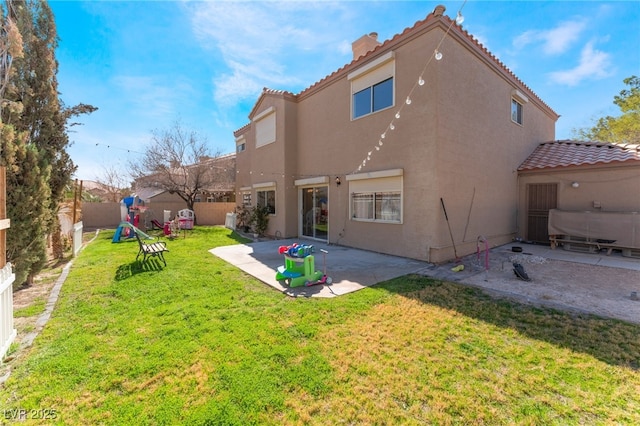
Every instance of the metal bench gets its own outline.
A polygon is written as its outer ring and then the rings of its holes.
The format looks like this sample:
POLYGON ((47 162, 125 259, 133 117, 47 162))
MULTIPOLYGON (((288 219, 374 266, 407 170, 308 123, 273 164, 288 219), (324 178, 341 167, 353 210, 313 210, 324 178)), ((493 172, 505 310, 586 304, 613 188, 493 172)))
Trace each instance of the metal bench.
POLYGON ((138 233, 134 231, 134 233, 138 241, 139 245, 139 251, 136 257, 136 261, 140 257, 138 256, 143 255, 143 263, 147 261, 147 257, 159 257, 163 262, 166 267, 166 261, 164 257, 163 253, 169 251, 167 248, 165 242, 159 241, 152 243, 147 243, 143 242, 138 233))

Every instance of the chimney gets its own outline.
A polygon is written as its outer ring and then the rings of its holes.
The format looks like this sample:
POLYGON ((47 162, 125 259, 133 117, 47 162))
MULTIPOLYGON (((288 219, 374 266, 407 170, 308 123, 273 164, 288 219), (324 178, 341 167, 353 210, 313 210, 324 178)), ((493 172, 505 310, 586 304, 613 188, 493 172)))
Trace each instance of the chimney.
POLYGON ((353 59, 355 60, 369 52, 373 50, 378 46, 382 44, 377 39, 378 35, 375 31, 371 33, 361 37, 357 40, 352 43, 353 59))
POLYGON ((439 17, 443 15, 446 10, 446 7, 443 5, 440 5, 436 6, 433 12, 433 14, 435 17, 439 17))

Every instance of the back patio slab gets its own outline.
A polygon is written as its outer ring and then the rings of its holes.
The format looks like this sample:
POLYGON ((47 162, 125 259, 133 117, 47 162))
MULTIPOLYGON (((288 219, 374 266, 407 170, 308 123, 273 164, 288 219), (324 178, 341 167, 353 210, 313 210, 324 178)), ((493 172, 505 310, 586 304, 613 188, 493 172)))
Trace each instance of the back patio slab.
POLYGON ((571 311, 588 313, 640 323, 640 301, 634 300, 633 293, 640 297, 640 259, 622 257, 619 253, 576 253, 557 248, 553 250, 547 246, 515 243, 489 249, 488 260, 483 251, 462 258, 460 262, 437 265, 421 261, 350 248, 296 239, 257 242, 215 248, 210 252, 274 288, 292 297, 333 297, 349 293, 397 277, 414 273, 433 278, 461 283, 482 288, 489 292, 528 303, 549 306, 571 311), (289 246, 295 242, 315 245, 315 269, 323 271, 323 256, 320 249, 327 250, 326 261, 327 274, 332 278, 332 284, 290 288, 283 282, 276 281, 276 269, 284 263, 284 256, 277 251, 280 246, 289 246), (518 279, 513 272, 513 261, 523 265, 531 280, 527 282, 518 279), (455 272, 450 269, 460 264, 464 265, 464 271, 455 272), (522 246, 522 253, 512 251, 513 246, 522 246))

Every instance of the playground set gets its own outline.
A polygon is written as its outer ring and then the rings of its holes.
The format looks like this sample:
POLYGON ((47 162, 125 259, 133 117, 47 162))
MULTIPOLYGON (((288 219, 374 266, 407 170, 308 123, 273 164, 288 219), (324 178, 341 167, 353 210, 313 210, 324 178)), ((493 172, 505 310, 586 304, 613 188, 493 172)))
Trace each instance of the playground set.
POLYGON ((130 197, 126 197, 121 201, 122 219, 113 237, 112 242, 119 242, 124 238, 135 238, 135 233, 137 232, 142 233, 145 237, 152 238, 141 232, 138 228, 140 220, 140 214, 146 210, 146 207, 142 205, 140 199, 134 195, 130 197))
POLYGON ((136 195, 125 197, 121 202, 121 222, 114 235, 113 242, 119 242, 123 239, 130 239, 135 238, 136 232, 148 238, 152 238, 140 231, 140 223, 146 224, 146 229, 155 228, 163 230, 164 235, 170 238, 175 238, 179 236, 180 231, 193 229, 195 218, 195 214, 193 210, 185 209, 178 211, 175 218, 171 220, 171 211, 167 210, 164 211, 164 223, 160 223, 157 219, 148 217, 151 212, 141 199, 136 195), (147 215, 146 219, 140 221, 143 215, 147 215))
POLYGON ((289 287, 294 287, 309 286, 321 284, 332 284, 332 279, 326 274, 326 254, 329 252, 323 249, 319 250, 323 253, 324 264, 323 271, 315 271, 315 258, 313 254, 315 251, 314 245, 301 245, 295 243, 290 246, 279 246, 279 253, 284 255, 285 264, 277 268, 276 280, 281 281, 287 281, 289 287))
MULTIPOLYGON (((184 209, 177 212, 177 216, 173 220, 169 220, 170 215, 170 211, 165 210, 165 221, 163 226, 155 218, 152 222, 153 226, 163 229, 163 233, 170 238, 175 238, 179 236, 180 231, 192 230, 194 225, 194 218, 195 216, 194 211, 188 209, 184 209)), ((186 237, 186 232, 184 232, 184 236, 186 237)))

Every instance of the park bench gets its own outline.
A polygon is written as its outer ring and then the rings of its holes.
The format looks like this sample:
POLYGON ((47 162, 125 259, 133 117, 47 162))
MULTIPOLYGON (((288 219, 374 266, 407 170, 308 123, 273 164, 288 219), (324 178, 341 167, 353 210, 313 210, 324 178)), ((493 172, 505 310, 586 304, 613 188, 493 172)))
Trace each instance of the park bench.
POLYGON ((161 241, 157 241, 152 243, 147 243, 143 242, 138 233, 134 231, 134 233, 138 241, 139 245, 139 251, 136 257, 136 261, 140 257, 138 256, 143 255, 142 263, 146 262, 147 257, 159 257, 163 262, 166 267, 166 262, 163 253, 169 251, 167 248, 165 243, 161 241))

